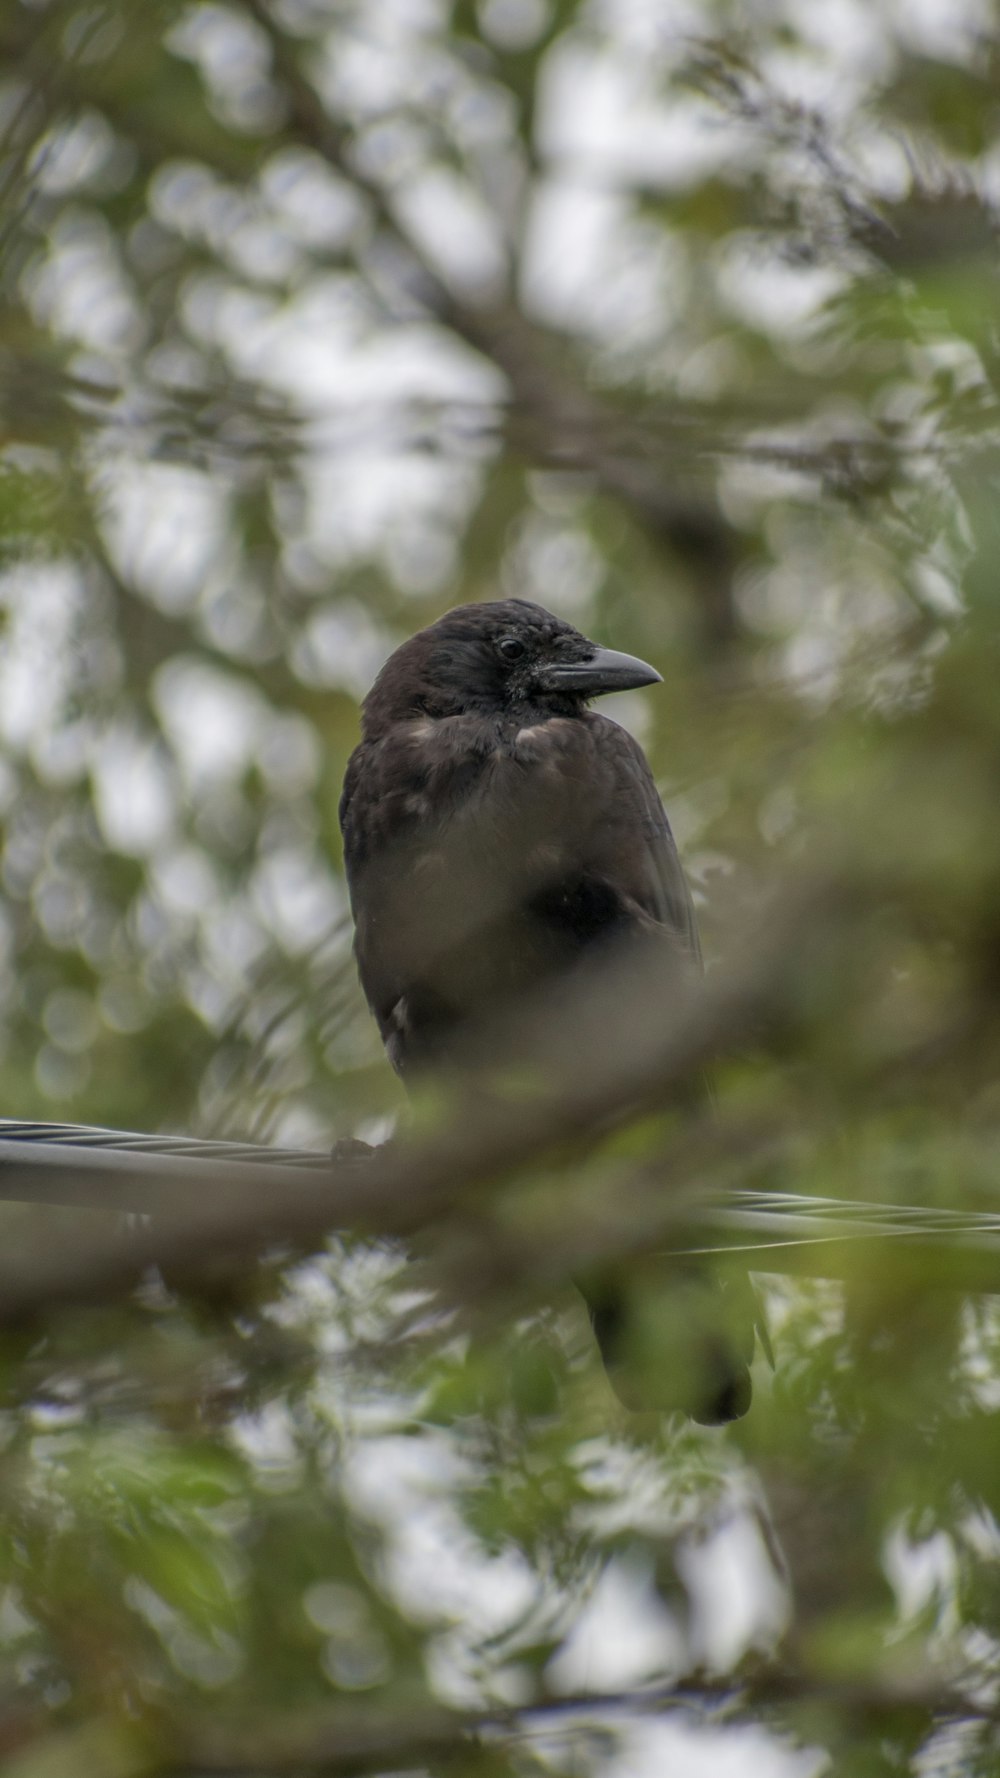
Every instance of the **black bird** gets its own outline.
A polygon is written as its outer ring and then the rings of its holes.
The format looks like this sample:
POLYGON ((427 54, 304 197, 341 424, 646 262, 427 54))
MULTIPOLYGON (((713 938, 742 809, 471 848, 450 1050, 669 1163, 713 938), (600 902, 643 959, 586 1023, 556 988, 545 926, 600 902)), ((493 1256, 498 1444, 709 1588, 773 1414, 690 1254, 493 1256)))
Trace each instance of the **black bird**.
MULTIPOLYGON (((643 752, 629 732, 587 706, 596 695, 654 684, 661 676, 642 660, 598 646, 533 602, 513 599, 459 607, 400 646, 388 660, 363 704, 362 739, 348 765, 340 808, 360 979, 394 1068, 404 1077, 466 1049, 491 1020, 617 940, 654 934, 673 949, 680 968, 700 969, 701 957, 693 904, 665 813, 643 752)), ((669 1292, 687 1373, 653 1406, 681 1406, 710 1423, 736 1417, 749 1407, 753 1307, 737 1328, 716 1282, 706 1272, 674 1268, 669 1292)), ((610 1286, 586 1288, 598 1340, 615 1382, 629 1342, 628 1298, 610 1286)))

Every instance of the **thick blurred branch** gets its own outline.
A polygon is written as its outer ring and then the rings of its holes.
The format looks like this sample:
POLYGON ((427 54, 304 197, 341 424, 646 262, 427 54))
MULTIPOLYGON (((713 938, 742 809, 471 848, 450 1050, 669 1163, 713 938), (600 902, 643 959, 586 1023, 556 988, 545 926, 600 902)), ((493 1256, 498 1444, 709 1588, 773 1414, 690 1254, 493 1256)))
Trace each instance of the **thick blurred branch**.
POLYGON ((393 1715, 365 1709, 337 1709, 324 1721, 308 1720, 276 1730, 272 1720, 251 1731, 219 1726, 190 1732, 181 1763, 160 1769, 165 1773, 195 1770, 221 1778, 237 1778, 237 1774, 286 1771, 343 1774, 383 1769, 388 1762, 405 1770, 484 1736, 523 1746, 548 1729, 565 1732, 571 1718, 581 1727, 607 1727, 607 1718, 659 1716, 679 1710, 718 1721, 736 1721, 761 1710, 800 1705, 820 1706, 857 1725, 877 1726, 905 1714, 941 1721, 1000 1722, 997 1705, 973 1699, 929 1673, 899 1683, 886 1679, 827 1679, 778 1667, 741 1679, 717 1679, 698 1673, 672 1684, 639 1690, 550 1697, 522 1710, 462 1714, 431 1708, 393 1715))
MULTIPOLYGON (((746 938, 743 957, 701 985, 682 981, 661 946, 639 947, 521 1013, 516 1036, 494 1026, 482 1067, 436 1081, 433 1118, 418 1106, 417 1132, 359 1159, 330 1163, 329 1172, 278 1162, 185 1161, 156 1158, 146 1202, 158 1218, 151 1226, 112 1235, 103 1220, 92 1234, 30 1243, 0 1262, 0 1325, 15 1326, 63 1305, 100 1301, 129 1289, 147 1266, 161 1265, 174 1282, 230 1278, 267 1247, 308 1244, 335 1230, 393 1236, 434 1235, 434 1279, 459 1298, 509 1300, 511 1291, 549 1289, 587 1266, 690 1241, 709 1194, 738 1184, 804 1141, 797 1115, 686 1117, 661 1140, 655 1161, 639 1167, 620 1159, 605 1169, 604 1190, 575 1192, 575 1152, 583 1174, 587 1153, 621 1121, 668 1108, 719 1058, 748 1046, 781 1048, 804 1015, 814 1019, 817 980, 837 982, 861 895, 832 879, 800 881, 746 938), (517 1170, 561 1161, 560 1177, 549 1191, 534 1179, 529 1216, 517 1215, 517 1170), (513 1174, 514 1213, 501 1209, 495 1194, 513 1174)), ((893 1051, 877 1069, 862 1063, 868 1090, 893 1090, 976 1041, 971 1014, 893 1051)), ((92 1156, 95 1167, 110 1162, 121 1182, 121 1208, 137 1202, 146 1156, 92 1156)), ((993 1284, 998 1266, 988 1243, 983 1243, 981 1284, 993 1284)), ((921 1270, 928 1250, 903 1244, 903 1263, 921 1270)), ((830 1249, 853 1244, 834 1229, 830 1249)))
MULTIPOLYGON (((429 1131, 376 1152, 370 1161, 331 1167, 329 1178, 300 1177, 292 1168, 203 1167, 177 1188, 168 1219, 113 1240, 103 1225, 88 1239, 77 1229, 64 1245, 47 1239, 0 1263, 0 1325, 15 1325, 60 1305, 98 1300, 130 1288, 145 1266, 162 1264, 174 1278, 233 1272, 268 1245, 314 1239, 335 1228, 407 1236, 458 1210, 464 1219, 476 1208, 476 1194, 526 1163, 543 1161, 561 1146, 606 1130, 616 1119, 663 1106, 716 1057, 796 1017, 802 989, 801 959, 820 945, 833 945, 841 925, 842 897, 834 885, 808 882, 747 942, 743 962, 697 986, 680 982, 672 959, 658 947, 637 950, 535 1009, 526 1041, 510 1043, 511 1073, 496 1069, 452 1081, 453 1103, 429 1131)), ((684 1221, 668 1150, 657 1170, 654 1198, 659 1231, 684 1221)), ((703 1136, 707 1151, 723 1153, 733 1137, 723 1128, 703 1136)), ((704 1160, 700 1136, 688 1152, 704 1160)), ((604 1223, 594 1237, 606 1248, 604 1223)))

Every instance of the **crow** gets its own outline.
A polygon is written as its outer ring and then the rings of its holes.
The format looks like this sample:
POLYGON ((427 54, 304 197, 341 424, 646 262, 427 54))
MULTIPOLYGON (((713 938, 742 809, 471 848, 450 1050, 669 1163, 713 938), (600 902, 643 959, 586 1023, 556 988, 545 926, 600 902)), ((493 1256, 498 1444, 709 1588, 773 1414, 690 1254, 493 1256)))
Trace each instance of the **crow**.
MULTIPOLYGON (((701 953, 693 904, 667 818, 642 749, 627 730, 587 706, 595 696, 660 683, 657 670, 633 656, 601 647, 535 603, 512 599, 457 607, 395 649, 363 703, 361 740, 348 765, 339 809, 360 979, 393 1067, 406 1079, 465 1053, 499 1016, 628 938, 653 938, 670 948, 680 970, 701 971, 701 953)), ((749 1407, 754 1316, 751 1296, 736 1316, 712 1273, 675 1263, 667 1283, 672 1335, 683 1348, 655 1407, 680 1407, 709 1424, 736 1418, 749 1407)), ((585 1284, 594 1329, 613 1383, 631 1406, 627 1378, 631 1297, 612 1281, 585 1284)))

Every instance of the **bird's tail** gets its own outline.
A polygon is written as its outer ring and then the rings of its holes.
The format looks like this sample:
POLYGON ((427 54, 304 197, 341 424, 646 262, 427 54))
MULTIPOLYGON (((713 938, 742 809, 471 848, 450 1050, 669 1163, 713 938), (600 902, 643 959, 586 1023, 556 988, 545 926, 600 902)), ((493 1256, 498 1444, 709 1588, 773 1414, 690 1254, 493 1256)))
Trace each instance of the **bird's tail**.
POLYGON ((750 1369, 757 1331, 770 1362, 770 1343, 750 1281, 744 1272, 721 1277, 700 1261, 670 1258, 642 1268, 625 1283, 620 1278, 588 1279, 581 1286, 589 1307, 593 1328, 612 1387, 625 1406, 636 1412, 682 1411, 701 1424, 715 1425, 738 1419, 748 1411, 752 1396, 750 1369))

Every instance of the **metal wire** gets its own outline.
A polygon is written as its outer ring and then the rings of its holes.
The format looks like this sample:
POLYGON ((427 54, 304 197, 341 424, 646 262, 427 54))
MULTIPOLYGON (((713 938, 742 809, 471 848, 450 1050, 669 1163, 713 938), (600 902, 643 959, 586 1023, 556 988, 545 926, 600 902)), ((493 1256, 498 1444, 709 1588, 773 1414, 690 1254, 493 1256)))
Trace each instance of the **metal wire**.
POLYGON ((324 1151, 269 1147, 256 1144, 201 1139, 167 1134, 144 1134, 83 1125, 0 1119, 0 1143, 42 1143, 74 1149, 107 1150, 165 1156, 181 1156, 190 1160, 217 1160, 266 1164, 280 1163, 309 1169, 330 1164, 330 1154, 324 1151))
POLYGON ((230 1184, 244 1170, 258 1187, 265 1169, 267 1189, 278 1196, 283 1188, 300 1182, 304 1173, 331 1169, 330 1153, 273 1148, 250 1144, 208 1141, 169 1135, 148 1135, 81 1126, 0 1120, 0 1200, 82 1209, 182 1217, 215 1187, 230 1184))

